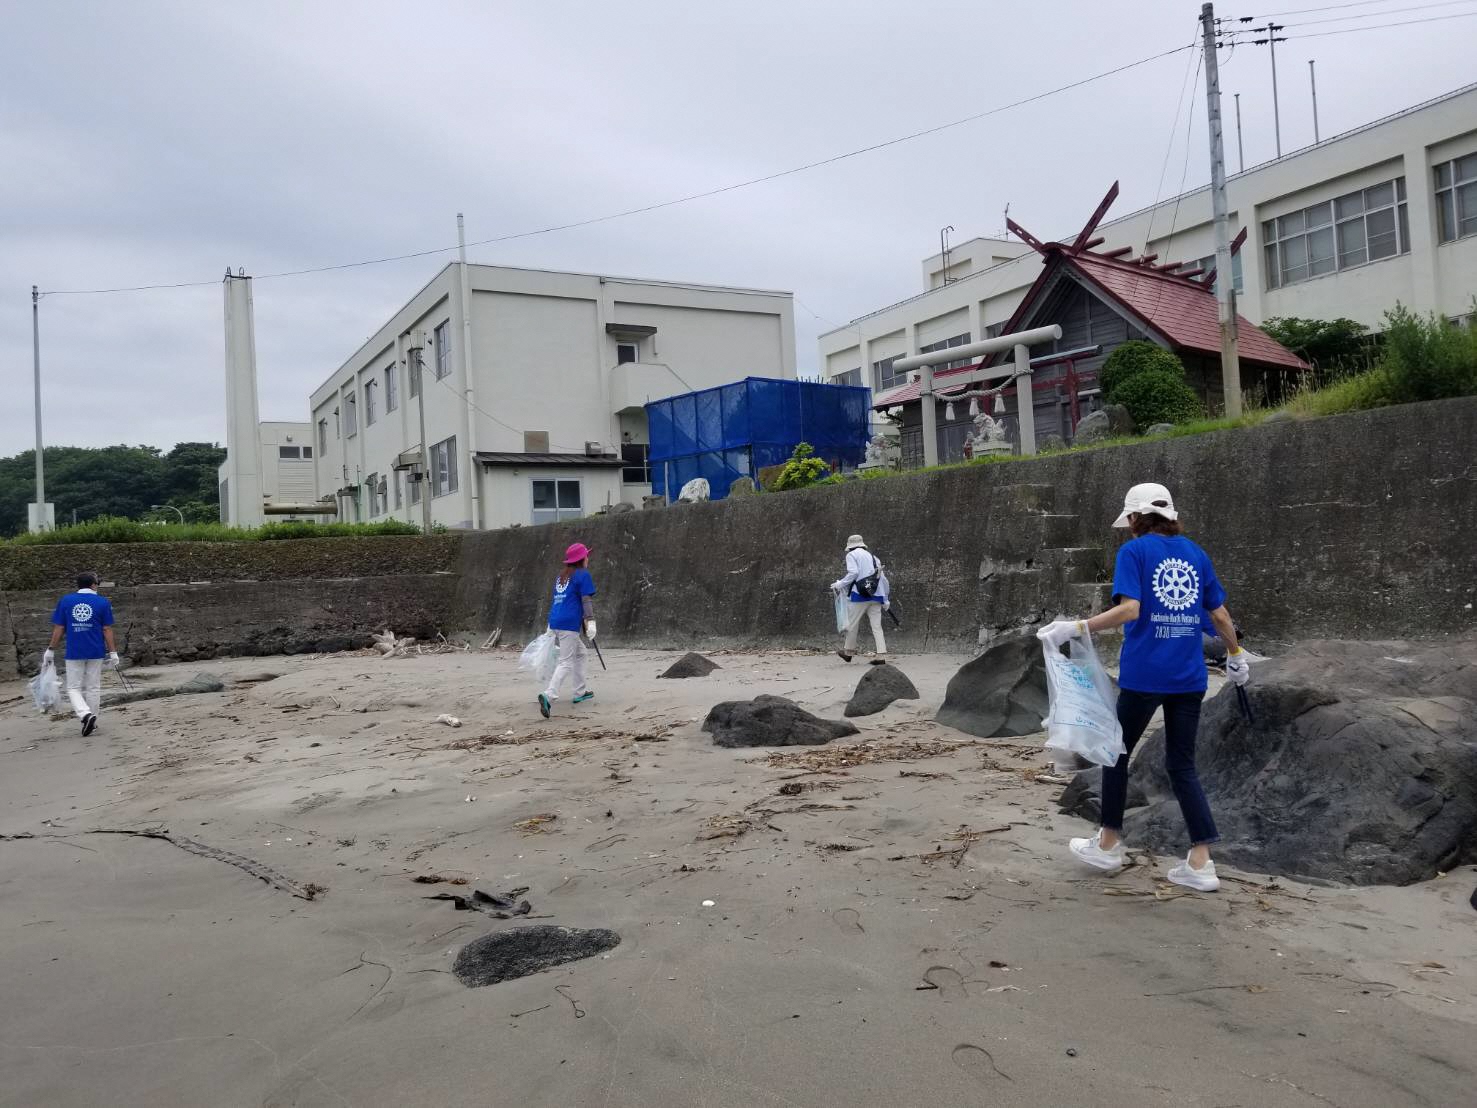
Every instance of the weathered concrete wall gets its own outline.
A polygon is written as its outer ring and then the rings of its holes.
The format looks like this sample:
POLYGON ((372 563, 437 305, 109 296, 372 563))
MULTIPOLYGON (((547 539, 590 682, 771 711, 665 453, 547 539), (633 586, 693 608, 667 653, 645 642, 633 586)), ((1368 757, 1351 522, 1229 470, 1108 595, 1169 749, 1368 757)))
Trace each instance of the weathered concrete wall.
POLYGON ((366 646, 372 632, 386 628, 423 638, 454 630, 466 622, 455 614, 455 569, 461 536, 384 536, 233 543, 166 543, 0 546, 0 681, 34 671, 51 632, 50 617, 57 598, 72 588, 77 571, 94 571, 111 584, 104 590, 114 604, 119 650, 142 664, 225 656, 307 652, 366 646))
POLYGON ((221 543, 179 542, 67 545, 63 544, 0 545, 0 590, 22 591, 31 589, 67 591, 78 572, 90 571, 117 585, 218 581, 259 581, 293 579, 326 579, 429 573, 454 569, 459 550, 460 534, 428 536, 373 536, 221 543))
POLYGON ((993 630, 1047 614, 1086 614, 1105 603, 1114 550, 1124 536, 1109 529, 1128 486, 1159 480, 1172 488, 1188 532, 1210 552, 1229 591, 1231 611, 1260 641, 1331 637, 1469 635, 1476 629, 1477 571, 1477 399, 1470 398, 1167 440, 1032 461, 982 465, 910 476, 467 536, 462 551, 459 605, 481 630, 501 625, 514 638, 540 627, 560 552, 576 538, 593 546, 601 633, 613 643, 683 647, 698 645, 817 645, 835 638, 827 583, 839 575, 844 538, 859 530, 889 567, 906 628, 893 636, 903 649, 968 649, 993 630))
MULTIPOLYGON (((438 631, 449 632, 462 622, 455 617, 456 580, 448 573, 323 580, 293 579, 279 581, 141 585, 109 590, 116 614, 115 636, 120 652, 141 665, 227 656, 285 654, 340 650, 369 646, 371 633, 388 628, 420 638, 433 638, 438 631)), ((49 637, 56 595, 49 591, 32 591, 3 594, 18 649, 11 652, 11 663, 33 673, 49 637)))

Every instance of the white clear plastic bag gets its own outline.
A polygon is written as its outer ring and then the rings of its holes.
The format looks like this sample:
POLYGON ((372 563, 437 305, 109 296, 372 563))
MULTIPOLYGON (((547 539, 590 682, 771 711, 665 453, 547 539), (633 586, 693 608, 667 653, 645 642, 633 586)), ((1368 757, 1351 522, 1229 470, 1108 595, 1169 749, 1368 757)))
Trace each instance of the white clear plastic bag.
POLYGON ((558 648, 554 631, 549 629, 526 646, 520 658, 519 670, 531 672, 540 683, 546 685, 551 678, 558 659, 558 648))
POLYGON ((1048 736, 1045 746, 1050 750, 1071 752, 1099 766, 1113 766, 1125 750, 1111 681, 1087 635, 1068 640, 1069 656, 1043 642, 1050 705, 1044 723, 1048 736))
POLYGON ((850 614, 850 603, 848 593, 844 590, 834 594, 834 602, 836 621, 836 629, 838 633, 845 633, 848 627, 850 614))
POLYGON ((30 682, 30 689, 37 708, 41 712, 48 713, 61 702, 61 685, 54 663, 44 662, 40 671, 30 682))

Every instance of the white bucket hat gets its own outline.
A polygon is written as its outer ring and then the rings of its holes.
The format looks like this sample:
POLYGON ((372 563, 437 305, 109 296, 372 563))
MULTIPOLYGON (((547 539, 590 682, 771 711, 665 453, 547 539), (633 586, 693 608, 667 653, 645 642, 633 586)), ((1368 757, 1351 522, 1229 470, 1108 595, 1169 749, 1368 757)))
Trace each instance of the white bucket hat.
POLYGON ((1155 483, 1144 483, 1133 486, 1125 496, 1123 510, 1113 524, 1115 528, 1129 527, 1129 515, 1134 514, 1157 514, 1169 520, 1177 520, 1177 514, 1169 491, 1165 486, 1155 483))
POLYGON ((846 547, 847 551, 859 548, 865 548, 866 544, 863 538, 860 534, 852 534, 847 540, 846 547))

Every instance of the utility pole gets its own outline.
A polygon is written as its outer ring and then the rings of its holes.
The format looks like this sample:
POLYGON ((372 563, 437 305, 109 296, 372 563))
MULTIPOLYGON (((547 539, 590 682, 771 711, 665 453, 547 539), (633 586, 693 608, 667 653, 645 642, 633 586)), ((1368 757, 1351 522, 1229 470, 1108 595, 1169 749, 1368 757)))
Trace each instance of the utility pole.
POLYGON ((1315 135, 1315 145, 1321 141, 1319 128, 1315 69, 1315 61, 1310 59, 1308 63, 1309 69, 1312 100, 1313 123, 1315 135))
POLYGON ((44 472, 44 456, 42 422, 41 379, 39 344, 39 290, 34 284, 31 291, 33 307, 33 356, 36 446, 35 451, 36 512, 31 528, 36 531, 50 530, 46 507, 44 472))
POLYGON ((425 383, 423 377, 422 353, 425 342, 424 332, 418 329, 411 332, 406 348, 411 380, 415 382, 418 400, 421 465, 421 501, 423 521, 423 533, 431 534, 431 468, 426 439, 424 409, 425 383))
POLYGON ((480 472, 478 461, 477 412, 475 398, 470 279, 466 258, 464 214, 457 213, 457 223, 459 254, 458 276, 463 329, 461 356, 465 407, 463 425, 466 429, 464 452, 469 461, 466 477, 471 503, 470 517, 474 528, 484 528, 484 513, 480 492, 480 472))
POLYGON ((1243 413, 1237 343, 1227 198, 1226 193, 1215 20, 1213 4, 1206 2, 1201 9, 1211 163, 1211 183, 1216 251, 1216 294, 1222 353, 1222 379, 1226 417, 1237 418, 1243 413))
POLYGON ((1240 106, 1239 99, 1240 93, 1234 94, 1238 145, 1238 172, 1244 172, 1244 150, 1242 140, 1242 130, 1240 106))

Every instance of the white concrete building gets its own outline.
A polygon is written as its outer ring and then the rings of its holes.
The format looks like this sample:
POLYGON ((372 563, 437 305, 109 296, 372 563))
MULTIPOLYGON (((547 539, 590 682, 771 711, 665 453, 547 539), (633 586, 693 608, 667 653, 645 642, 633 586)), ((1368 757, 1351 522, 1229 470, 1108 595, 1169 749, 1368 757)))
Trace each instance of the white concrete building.
MULTIPOLYGON (((1229 177, 1227 188, 1233 236, 1245 228, 1249 236, 1233 273, 1240 315, 1257 324, 1272 317, 1351 318, 1378 331, 1385 311, 1397 303, 1454 318, 1470 313, 1477 288, 1477 84, 1229 177)), ((818 338, 823 378, 843 383, 866 384, 877 394, 907 382, 890 368, 898 358, 991 337, 1010 319, 1041 270, 1042 258, 1019 242, 975 238, 950 250, 947 284, 939 255, 923 262, 925 293, 861 317, 818 338)), ((1101 253, 1121 249, 1213 268, 1214 239, 1209 188, 1202 188, 1100 225, 1101 253)), ((1111 167, 1104 167, 1103 189, 1111 182, 1111 167)), ((1028 226, 1034 222, 1028 209, 1019 214, 1028 226)))
POLYGON ((263 522, 293 520, 321 521, 334 518, 318 510, 312 427, 308 422, 269 422, 258 423, 257 447, 260 459, 259 479, 262 501, 260 516, 251 521, 231 518, 229 502, 229 484, 232 468, 230 456, 219 468, 218 475, 221 492, 221 521, 239 526, 256 526, 263 522))
POLYGON ((338 501, 340 520, 423 519, 422 496, 429 496, 431 522, 455 528, 494 528, 582 517, 616 501, 639 505, 650 490, 645 402, 754 376, 796 377, 792 293, 470 264, 443 269, 314 392, 310 401, 318 494, 338 501), (407 354, 411 334, 424 332, 422 382, 412 373, 407 354))

